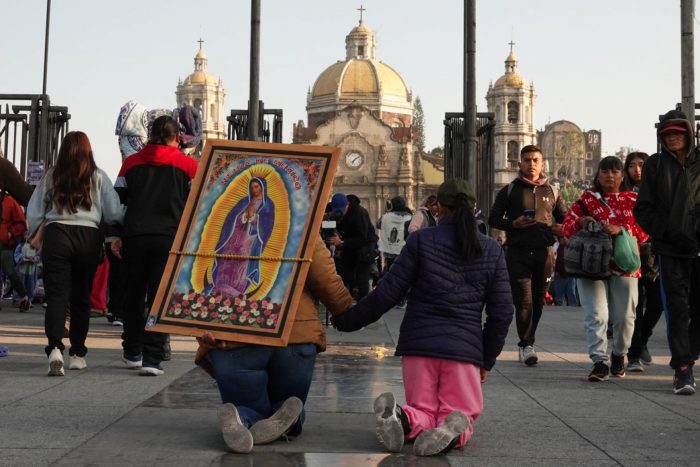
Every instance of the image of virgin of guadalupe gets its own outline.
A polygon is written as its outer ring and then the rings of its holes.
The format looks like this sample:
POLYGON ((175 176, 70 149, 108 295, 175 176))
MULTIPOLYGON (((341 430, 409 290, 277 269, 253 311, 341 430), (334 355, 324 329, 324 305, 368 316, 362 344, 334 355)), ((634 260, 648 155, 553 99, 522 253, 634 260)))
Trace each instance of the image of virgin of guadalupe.
MULTIPOLYGON (((265 179, 253 177, 248 184, 248 196, 237 203, 227 216, 222 227, 220 236, 215 249, 216 254, 224 254, 248 256, 260 256, 271 234, 274 224, 275 211, 273 203, 267 194, 267 185, 265 179)), ((241 295, 252 295, 260 286, 260 259, 232 259, 216 258, 212 273, 214 291, 233 297, 241 295)))

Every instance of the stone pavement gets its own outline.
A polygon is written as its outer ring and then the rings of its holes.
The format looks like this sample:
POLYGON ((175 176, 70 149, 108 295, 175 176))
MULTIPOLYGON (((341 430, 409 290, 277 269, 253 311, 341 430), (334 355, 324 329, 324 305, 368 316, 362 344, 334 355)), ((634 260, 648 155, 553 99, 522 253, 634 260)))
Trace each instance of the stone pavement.
POLYGON ((403 396, 399 358, 392 356, 403 310, 393 309, 380 321, 357 333, 339 333, 329 328, 329 351, 318 356, 304 432, 299 438, 256 447, 250 455, 229 454, 218 430, 216 412, 220 401, 214 381, 192 364, 195 346, 191 338, 173 336, 173 360, 167 363, 164 377, 141 377, 121 366, 119 329, 108 325, 104 317, 91 320, 87 370, 66 372, 65 378, 47 378, 42 308, 20 313, 5 300, 0 316, 0 343, 9 346, 11 355, 0 359, 0 466, 159 465, 313 467, 329 466, 596 465, 700 465, 700 396, 673 396, 671 389, 671 372, 663 322, 657 328, 649 347, 655 361, 645 372, 596 384, 585 381, 591 365, 585 349, 581 309, 547 306, 538 333, 539 366, 529 368, 517 362, 516 335, 513 324, 505 350, 484 387, 485 409, 475 426, 475 434, 467 448, 434 458, 413 457, 410 443, 401 454, 388 455, 373 434, 372 400, 380 393, 392 390, 401 402, 403 396))

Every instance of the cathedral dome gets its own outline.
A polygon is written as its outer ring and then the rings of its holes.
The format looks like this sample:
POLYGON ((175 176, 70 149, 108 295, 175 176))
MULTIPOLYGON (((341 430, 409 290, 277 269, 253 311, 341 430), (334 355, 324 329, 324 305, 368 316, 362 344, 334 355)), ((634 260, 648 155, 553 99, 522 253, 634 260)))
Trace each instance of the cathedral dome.
POLYGON ((213 85, 215 86, 219 84, 218 80, 211 74, 207 70, 207 57, 201 46, 201 41, 200 44, 200 48, 194 58, 195 68, 194 72, 187 76, 182 84, 188 85, 193 84, 213 85))
POLYGON ((517 67, 518 61, 516 55, 511 51, 505 61, 505 74, 498 78, 494 85, 494 88, 502 87, 521 88, 526 87, 527 83, 525 79, 521 75, 517 73, 517 67))
POLYGON ((402 77, 391 67, 379 61, 372 59, 352 58, 346 61, 340 61, 330 66, 319 75, 312 89, 311 96, 313 98, 329 95, 336 95, 341 99, 348 99, 390 96, 410 100, 410 93, 402 77))
POLYGON ((218 85, 218 80, 214 76, 207 72, 203 71, 195 71, 186 77, 183 84, 205 84, 218 85))

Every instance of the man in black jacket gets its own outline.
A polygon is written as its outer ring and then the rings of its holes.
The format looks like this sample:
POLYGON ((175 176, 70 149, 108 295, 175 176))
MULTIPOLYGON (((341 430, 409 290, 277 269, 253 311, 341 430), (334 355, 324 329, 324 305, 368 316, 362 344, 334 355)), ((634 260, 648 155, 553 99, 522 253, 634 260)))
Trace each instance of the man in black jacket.
POLYGON ((698 257, 700 247, 700 151, 692 146, 693 137, 691 124, 683 112, 672 110, 663 116, 658 126, 657 135, 661 142, 661 152, 651 156, 645 164, 634 214, 638 223, 652 238, 652 250, 657 256, 661 280, 661 292, 668 324, 667 334, 672 357, 670 364, 675 371, 674 382, 674 394, 694 395, 695 385, 692 370, 693 364, 700 351, 700 261, 698 257))
POLYGON ((358 289, 357 300, 361 299, 369 293, 370 269, 378 254, 377 245, 378 237, 366 209, 360 205, 359 197, 351 194, 346 197, 338 192, 333 198, 331 202, 333 209, 342 209, 344 213, 337 227, 339 234, 328 238, 326 242, 341 248, 340 259, 338 263, 338 272, 351 293, 355 287, 358 289), (344 208, 340 206, 344 203, 344 208))
POLYGON ((535 334, 543 309, 545 293, 549 287, 553 268, 551 247, 555 241, 554 235, 560 235, 562 223, 566 214, 566 209, 556 190, 549 183, 543 173, 544 163, 541 149, 533 144, 521 148, 518 177, 499 191, 490 212, 489 226, 507 232, 507 247, 506 258, 515 308, 517 329, 519 337, 519 360, 529 366, 535 365, 539 361, 534 348, 535 334))

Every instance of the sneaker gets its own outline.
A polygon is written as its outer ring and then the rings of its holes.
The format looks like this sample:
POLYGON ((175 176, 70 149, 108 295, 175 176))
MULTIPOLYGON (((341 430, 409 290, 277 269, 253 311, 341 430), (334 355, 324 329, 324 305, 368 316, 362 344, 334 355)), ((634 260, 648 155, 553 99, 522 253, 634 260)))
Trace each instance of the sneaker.
POLYGON ((237 453, 249 453, 253 448, 254 441, 253 437, 248 429, 243 423, 235 406, 230 403, 225 403, 219 411, 219 417, 223 439, 231 451, 237 453))
POLYGON ((18 307, 20 312, 27 312, 29 309, 31 305, 29 298, 25 296, 20 302, 18 307))
POLYGON ((644 372, 644 367, 640 359, 633 359, 628 362, 627 369, 628 372, 644 372))
POLYGON ((695 392, 695 384, 691 366, 687 365, 684 365, 676 370, 674 377, 674 393, 678 395, 693 395, 695 392))
POLYGON ((399 415, 400 408, 396 403, 394 395, 389 392, 382 394, 375 399, 374 404, 374 412, 377 417, 375 432, 380 442, 385 448, 391 452, 400 452, 403 446, 405 433, 399 415))
POLYGON ((254 444, 258 445, 271 443, 286 434, 298 419, 303 409, 303 403, 299 398, 292 396, 286 400, 276 412, 270 417, 259 421, 252 425, 250 432, 253 438, 254 444))
POLYGON ((124 363, 128 369, 134 369, 141 368, 143 363, 142 360, 142 356, 140 355, 131 356, 124 353, 121 358, 124 363))
POLYGON ((123 326, 123 321, 119 318, 114 318, 112 322, 111 321, 112 326, 123 326))
POLYGON ((625 377, 625 368, 624 361, 625 357, 616 355, 613 353, 611 356, 610 374, 615 377, 625 377))
POLYGON ((164 371, 160 363, 143 362, 142 366, 139 371, 139 375, 144 376, 158 376, 164 374, 164 371))
POLYGON ((538 357, 535 351, 533 346, 529 345, 524 347, 519 347, 519 361, 527 365, 528 366, 532 366, 538 364, 538 357))
POLYGON ((598 382, 607 381, 609 373, 609 368, 607 364, 601 361, 599 362, 595 362, 592 370, 589 374, 588 381, 594 382, 598 382))
POLYGON ((436 428, 425 430, 419 434, 415 441, 413 450, 415 455, 422 456, 432 456, 444 452, 455 444, 460 435, 468 429, 470 424, 469 419, 462 412, 455 410, 447 416, 442 425, 436 428))
POLYGON ((64 367, 63 356, 61 350, 57 348, 53 348, 48 358, 49 363, 48 376, 64 376, 64 367))
POLYGON ((74 356, 70 356, 69 359, 69 369, 72 370, 82 370, 86 368, 87 366, 85 357, 81 357, 76 355, 74 356))
POLYGON ((640 356, 640 360, 646 365, 651 365, 653 362, 652 358, 647 347, 647 345, 643 345, 642 348, 640 356))

